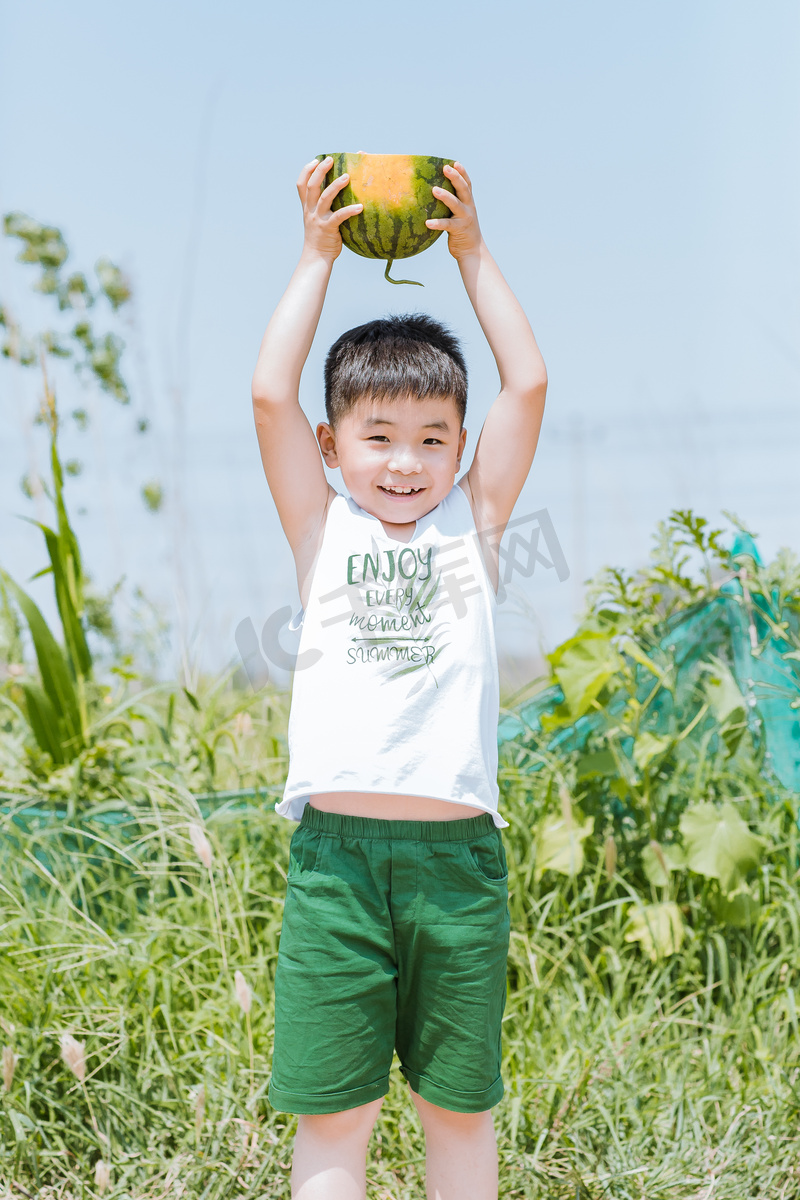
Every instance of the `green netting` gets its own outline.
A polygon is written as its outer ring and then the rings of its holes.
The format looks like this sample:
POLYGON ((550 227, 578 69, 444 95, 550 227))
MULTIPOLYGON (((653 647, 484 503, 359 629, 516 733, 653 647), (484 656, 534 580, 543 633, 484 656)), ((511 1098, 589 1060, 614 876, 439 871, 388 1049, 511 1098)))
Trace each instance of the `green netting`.
MULTIPOLYGON (((728 664, 745 701, 747 723, 758 744, 764 746, 764 768, 785 788, 800 792, 800 661, 787 657, 793 648, 785 638, 769 634, 770 626, 761 614, 769 612, 775 625, 783 622, 796 633, 798 624, 797 614, 785 607, 780 613, 777 589, 769 598, 751 589, 749 606, 743 604, 743 586, 737 577, 721 585, 718 596, 681 611, 665 622, 659 645, 672 659, 676 667, 674 691, 662 688, 651 709, 655 716, 652 732, 666 732, 670 716, 685 714, 687 724, 697 706, 696 693, 708 663, 715 656, 728 664)), ((621 694, 611 700, 602 712, 595 711, 549 734, 542 729, 541 717, 565 701, 559 684, 553 684, 503 717, 498 730, 499 745, 521 741, 536 743, 541 750, 560 753, 583 749, 591 735, 624 708, 629 696, 621 694)), ((745 556, 761 562, 756 544, 748 534, 738 533, 731 550, 732 562, 745 556)), ((652 691, 653 677, 642 667, 638 699, 643 700, 652 691)), ((699 740, 709 723, 698 723, 693 735, 699 740)), ((621 743, 625 754, 632 755, 632 738, 621 743)), ((527 770, 539 770, 543 762, 532 762, 527 770)))
MULTIPOLYGON (((751 589, 749 605, 743 604, 743 589, 738 577, 723 584, 715 597, 681 611, 664 623, 659 645, 675 664, 675 683, 672 689, 662 688, 649 708, 653 718, 648 727, 656 734, 666 732, 677 714, 680 725, 687 725, 697 707, 697 693, 708 662, 715 657, 728 664, 745 702, 747 724, 758 745, 763 746, 764 769, 786 789, 800 792, 800 660, 789 657, 791 643, 779 636, 768 637, 770 626, 760 613, 769 612, 774 626, 783 622, 797 634, 798 614, 785 608, 778 613, 779 597, 775 589, 769 598, 751 589)), ((599 710, 548 733, 544 730, 540 719, 565 701, 561 686, 555 683, 501 718, 498 730, 499 746, 521 742, 552 754, 583 750, 590 737, 624 708, 630 697, 621 692, 599 710)), ((16 828, 27 833, 50 824, 54 817, 69 820, 68 806, 37 803, 30 797, 0 795, 1 832, 8 838, 16 828)), ((255 788, 193 796, 203 817, 229 810, 243 816, 252 802, 273 805, 280 789, 255 788)), ((125 803, 106 802, 80 814, 82 828, 90 821, 101 827, 116 826, 116 837, 140 837, 140 832, 125 803)), ((748 555, 758 565, 761 557, 752 538, 740 532, 731 549, 731 562, 748 555)), ((637 695, 642 702, 652 691, 653 676, 641 667, 637 695)), ((705 722, 698 722, 693 735, 699 741, 714 719, 710 715, 705 722)), ((633 751, 633 739, 622 740, 621 747, 629 757, 633 751)), ((542 761, 529 761, 528 772, 540 769, 542 761)))

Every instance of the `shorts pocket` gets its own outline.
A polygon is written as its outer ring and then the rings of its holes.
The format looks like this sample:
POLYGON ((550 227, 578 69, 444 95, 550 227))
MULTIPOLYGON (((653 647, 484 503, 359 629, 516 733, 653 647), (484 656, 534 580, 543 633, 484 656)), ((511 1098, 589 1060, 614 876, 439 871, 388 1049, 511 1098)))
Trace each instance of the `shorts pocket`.
POLYGON ((295 829, 290 842, 288 880, 295 881, 315 871, 318 864, 322 842, 322 833, 317 830, 310 830, 299 826, 295 829))
POLYGON ((487 882, 502 884, 506 883, 508 878, 508 866, 504 846, 498 830, 493 835, 477 839, 466 844, 466 852, 468 861, 474 874, 487 882))

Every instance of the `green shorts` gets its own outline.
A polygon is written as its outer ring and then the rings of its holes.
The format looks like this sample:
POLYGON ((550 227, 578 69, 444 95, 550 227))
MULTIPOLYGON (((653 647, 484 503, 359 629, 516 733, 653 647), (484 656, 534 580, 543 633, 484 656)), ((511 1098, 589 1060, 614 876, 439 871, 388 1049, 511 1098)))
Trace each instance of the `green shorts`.
POLYGON ((457 1112, 482 1112, 501 1100, 501 1023, 505 1002, 509 925, 506 859, 501 835, 488 814, 449 821, 395 821, 328 814, 307 805, 291 840, 288 883, 275 981, 275 1042, 269 1100, 281 1112, 320 1115, 354 1108, 387 1094, 394 1049, 411 1089, 433 1104, 457 1112))

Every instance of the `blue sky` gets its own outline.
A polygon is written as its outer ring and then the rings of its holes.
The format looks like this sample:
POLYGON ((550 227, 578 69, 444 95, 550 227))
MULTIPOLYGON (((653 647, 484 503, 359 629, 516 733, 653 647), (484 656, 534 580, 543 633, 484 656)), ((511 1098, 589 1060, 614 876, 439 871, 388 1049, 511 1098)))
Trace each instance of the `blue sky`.
MULTIPOLYGON (((90 434, 65 434, 65 450, 86 459, 87 472, 69 485, 89 567, 104 586, 124 573, 172 612, 177 634, 197 659, 215 668, 234 658, 233 628, 247 615, 258 625, 275 607, 296 602, 292 567, 261 471, 249 402, 249 382, 261 333, 299 254, 302 224, 294 184, 301 165, 317 152, 343 149, 440 154, 461 159, 471 172, 486 240, 530 316, 548 367, 550 389, 540 448, 516 513, 548 508, 572 573, 566 582, 535 573, 500 619, 501 640, 526 655, 549 649, 572 630, 583 579, 606 562, 633 568, 647 557, 656 520, 689 505, 716 522, 730 508, 754 528, 768 557, 783 543, 800 550, 798 447, 800 213, 800 8, 782 0, 759 6, 732 0, 469 4, 445 9, 418 3, 361 9, 319 4, 71 3, 6 0, 0 56, 0 204, 61 226, 81 268, 107 253, 129 271, 135 288, 135 327, 126 330, 128 375, 153 433, 137 440, 128 414, 59 377, 61 407, 86 404, 95 416, 90 434), (168 503, 157 518, 143 511, 137 488, 150 476, 163 480, 168 503)), ((321 367, 325 349, 343 329, 384 312, 422 309, 446 320, 463 338, 472 378, 467 427, 472 445, 497 387, 495 367, 442 239, 413 264, 426 290, 385 285, 380 264, 341 254, 303 384, 302 401, 313 423, 322 417, 321 367)), ((0 558, 20 580, 42 565, 42 549, 14 513, 32 511, 16 484, 42 446, 28 422, 36 401, 35 379, 0 373, 3 472, 0 481, 0 558)), ((9 244, 0 245, 0 297, 34 325, 39 312, 9 244)))

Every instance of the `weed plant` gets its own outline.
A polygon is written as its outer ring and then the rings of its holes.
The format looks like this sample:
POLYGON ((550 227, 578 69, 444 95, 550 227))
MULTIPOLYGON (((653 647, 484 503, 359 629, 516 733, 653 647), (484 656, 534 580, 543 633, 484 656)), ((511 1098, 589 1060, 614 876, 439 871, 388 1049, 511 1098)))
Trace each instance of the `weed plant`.
MULTIPOLYGON (((155 1197, 287 1197, 294 1118, 272 1111, 266 1100, 273 1031, 272 993, 291 827, 267 803, 219 807, 206 821, 191 793, 151 767, 143 780, 129 779, 125 794, 72 818, 14 821, 14 807, 3 819, 0 1005, 7 1074, 0 1109, 0 1174, 11 1195, 155 1197), (84 1058, 83 1078, 64 1060, 64 1036, 76 1042, 84 1058)), ((495 1111, 505 1197, 702 1198, 800 1196, 800 1061, 797 1002, 800 968, 800 910, 793 815, 788 801, 771 815, 772 842, 755 882, 761 905, 750 929, 723 926, 709 901, 714 882, 690 879, 682 900, 688 932, 678 952, 653 959, 627 937, 633 889, 617 868, 610 875, 601 845, 587 855, 581 873, 536 872, 537 840, 549 801, 547 772, 523 781, 508 765, 503 774, 512 922, 504 1045, 506 1095, 495 1111)), ((398 1200, 424 1195, 424 1144, 407 1088, 397 1070, 370 1147, 370 1196, 398 1200)))

